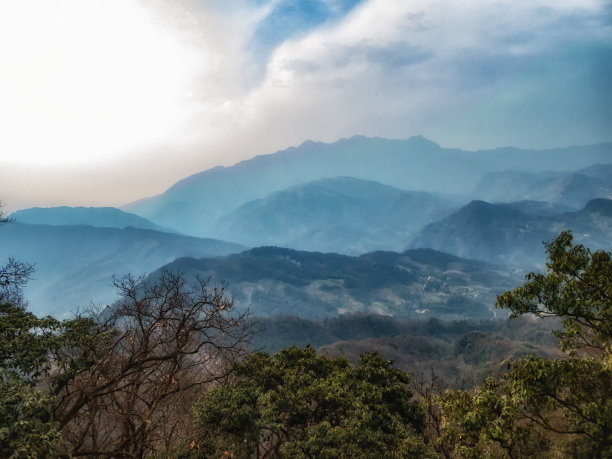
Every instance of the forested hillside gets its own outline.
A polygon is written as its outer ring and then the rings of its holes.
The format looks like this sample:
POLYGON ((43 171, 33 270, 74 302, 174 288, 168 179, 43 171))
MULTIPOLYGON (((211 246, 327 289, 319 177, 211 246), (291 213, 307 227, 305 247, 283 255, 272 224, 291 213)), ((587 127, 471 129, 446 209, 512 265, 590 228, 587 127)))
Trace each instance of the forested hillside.
POLYGON ((147 281, 126 277, 115 282, 122 299, 111 307, 63 321, 36 316, 25 309, 21 289, 33 271, 29 265, 12 260, 0 270, 0 320, 3 332, 0 342, 0 454, 5 457, 44 456, 212 457, 227 456, 254 457, 368 456, 388 455, 406 457, 513 457, 550 456, 605 457, 611 454, 611 310, 612 259, 609 253, 574 244, 571 233, 563 233, 547 246, 548 261, 545 274, 530 274, 523 285, 498 297, 496 306, 523 320, 479 321, 400 320, 378 316, 345 316, 320 322, 286 316, 253 321, 237 310, 222 288, 167 272, 147 281), (309 335, 313 346, 300 347, 309 335), (253 347, 278 353, 254 352, 253 347), (555 327, 554 337, 544 331, 555 327))

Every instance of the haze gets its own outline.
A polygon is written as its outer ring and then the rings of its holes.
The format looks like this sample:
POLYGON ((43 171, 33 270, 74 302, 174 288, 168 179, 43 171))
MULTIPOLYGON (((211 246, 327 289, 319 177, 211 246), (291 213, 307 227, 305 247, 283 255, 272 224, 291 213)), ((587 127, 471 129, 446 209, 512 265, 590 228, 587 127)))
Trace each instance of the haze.
POLYGON ((81 1, 16 0, 0 2, 0 196, 9 211, 32 206, 69 205, 118 205, 163 191, 182 177, 218 165, 229 165, 258 154, 266 154, 308 140, 330 141, 357 134, 396 138, 421 134, 446 146, 474 149, 511 145, 526 148, 542 148, 611 141, 612 116, 612 7, 604 0, 535 0, 528 2, 468 0, 398 2, 394 0, 286 0, 81 1))

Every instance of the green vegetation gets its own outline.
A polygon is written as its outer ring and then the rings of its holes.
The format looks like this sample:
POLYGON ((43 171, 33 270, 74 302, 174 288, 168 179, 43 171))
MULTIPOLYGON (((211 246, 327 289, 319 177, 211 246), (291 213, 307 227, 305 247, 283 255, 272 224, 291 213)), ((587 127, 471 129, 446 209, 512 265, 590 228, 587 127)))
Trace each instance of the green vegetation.
POLYGON ((161 268, 172 272, 179 271, 191 276, 196 275, 226 281, 235 295, 239 306, 256 311, 259 317, 291 313, 306 318, 322 320, 342 314, 373 313, 401 318, 437 317, 448 320, 494 318, 493 304, 497 295, 514 285, 519 279, 500 267, 461 258, 427 249, 408 250, 402 253, 388 252, 375 252, 357 256, 348 256, 331 253, 306 252, 276 247, 261 247, 228 256, 202 259, 181 258, 161 268))
POLYGON ((52 454, 60 436, 59 425, 53 418, 52 409, 55 399, 49 391, 42 391, 35 388, 38 378, 48 364, 47 351, 54 339, 52 331, 58 328, 59 323, 53 319, 39 319, 19 307, 5 303, 0 306, 0 328, 2 332, 0 339, 0 457, 38 457, 52 454))
POLYGON ((572 233, 565 232, 547 246, 548 258, 545 274, 529 273, 523 285, 498 297, 497 306, 510 312, 515 321, 456 322, 401 320, 372 316, 356 316, 316 321, 285 317, 254 324, 277 335, 271 346, 286 347, 276 354, 246 352, 252 328, 244 315, 236 315, 222 288, 211 288, 204 282, 187 283, 183 276, 166 273, 151 281, 127 277, 116 281, 122 299, 111 307, 66 321, 37 317, 25 309, 21 290, 33 267, 12 259, 0 273, 0 457, 32 457, 381 457, 612 457, 612 255, 573 244, 572 233), (324 348, 285 346, 291 333, 304 328, 303 337, 314 336, 324 348), (451 383, 471 371, 476 376, 460 389, 451 383), (560 350, 542 331, 546 324, 553 328, 560 350), (416 374, 394 366, 389 356, 412 356, 398 361, 416 374), (417 373, 418 364, 435 368, 429 378, 417 373), (463 366, 451 367, 453 358, 463 366))
POLYGON ((500 377, 487 379, 484 385, 472 391, 447 391, 439 397, 429 397, 430 402, 439 403, 438 411, 433 410, 439 436, 435 439, 438 450, 448 456, 471 457, 525 457, 529 456, 570 457, 612 457, 612 368, 611 363, 612 315, 612 263, 610 254, 603 251, 592 253, 582 245, 573 245, 572 234, 565 232, 546 247, 549 257, 546 274, 529 274, 524 285, 499 297, 497 307, 510 309, 513 316, 531 313, 541 317, 560 317, 564 328, 554 332, 569 357, 553 360, 530 356, 509 363, 509 371, 500 377))
POLYGON ((38 318, 19 303, 23 272, 29 274, 29 267, 13 261, 0 275, 4 288, 0 293, 0 455, 9 458, 62 456, 115 457, 142 457, 161 451, 168 451, 184 443, 189 427, 189 410, 201 388, 225 377, 244 353, 251 331, 241 315, 233 315, 233 302, 225 297, 223 288, 208 289, 204 281, 189 286, 180 275, 165 274, 155 284, 128 277, 116 281, 123 298, 113 306, 87 316, 61 321, 50 317, 38 318))
POLYGON ((363 354, 359 366, 351 366, 346 359, 333 359, 317 355, 313 349, 291 347, 273 356, 263 353, 255 354, 237 368, 235 380, 229 385, 216 388, 194 407, 194 415, 201 432, 197 442, 198 452, 207 457, 219 457, 225 453, 233 457, 311 457, 332 458, 341 457, 422 456, 426 451, 422 433, 424 426, 424 414, 412 397, 407 373, 392 367, 392 362, 385 360, 376 353, 363 354))

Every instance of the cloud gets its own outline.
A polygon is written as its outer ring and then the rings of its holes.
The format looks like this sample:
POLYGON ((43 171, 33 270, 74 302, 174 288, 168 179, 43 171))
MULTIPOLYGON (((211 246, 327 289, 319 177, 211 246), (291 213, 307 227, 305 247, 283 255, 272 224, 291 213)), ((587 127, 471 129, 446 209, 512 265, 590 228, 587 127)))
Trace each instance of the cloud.
MULTIPOLYGON (((603 51, 611 44, 609 23, 603 14, 605 3, 597 1, 537 1, 519 5, 515 2, 488 2, 483 0, 398 2, 385 0, 372 0, 354 9, 340 23, 312 30, 307 36, 285 41, 269 59, 265 81, 245 99, 246 130, 265 131, 267 125, 283 142, 296 143, 305 138, 332 140, 340 136, 358 133, 399 137, 415 134, 435 135, 445 143, 475 148, 498 145, 502 142, 531 147, 553 146, 559 142, 558 132, 572 132, 576 144, 609 139, 609 131, 595 113, 606 115, 605 123, 610 121, 609 111, 590 96, 592 116, 582 109, 583 120, 571 115, 573 105, 583 106, 583 83, 600 77, 593 72, 602 72, 610 78, 609 69, 589 70, 602 55, 585 55, 585 50, 601 47, 603 51), (541 134, 525 129, 520 117, 529 118, 533 110, 540 115, 541 134), (473 117, 474 125, 459 135, 459 127, 466 128, 463 118, 466 112, 473 112, 477 106, 479 115, 473 117), (504 113, 506 103, 511 103, 514 123, 504 113), (544 100, 551 97, 551 87, 558 101, 554 106, 544 100), (478 122, 487 121, 487 132, 482 133, 478 122), (578 76, 572 66, 582 67, 584 72, 578 76), (565 110, 565 118, 555 112, 559 107, 565 110), (526 101, 522 94, 532 97, 533 103, 526 101), (566 131, 568 121, 572 123, 570 130, 566 131)), ((610 92, 600 86, 599 91, 610 92)))
POLYGON ((309 31, 323 24, 340 19, 364 0, 277 0, 269 3, 268 13, 257 25, 254 32, 252 42, 253 50, 262 57, 267 57, 268 53, 287 40, 296 37, 302 36, 309 31))
POLYGON ((532 148, 610 141, 612 61, 611 7, 606 0, 534 0, 529 2, 474 0, 256 0, 98 1, 60 0, 52 6, 44 0, 25 0, 0 4, 0 166, 6 176, 10 164, 84 164, 95 164, 100 173, 92 174, 90 189, 103 203, 114 204, 122 192, 126 201, 157 192, 187 174, 298 144, 307 139, 330 141, 357 134, 402 138, 420 133, 448 146, 480 148, 509 144, 532 148), (121 178, 110 194, 104 183, 121 169, 121 178))

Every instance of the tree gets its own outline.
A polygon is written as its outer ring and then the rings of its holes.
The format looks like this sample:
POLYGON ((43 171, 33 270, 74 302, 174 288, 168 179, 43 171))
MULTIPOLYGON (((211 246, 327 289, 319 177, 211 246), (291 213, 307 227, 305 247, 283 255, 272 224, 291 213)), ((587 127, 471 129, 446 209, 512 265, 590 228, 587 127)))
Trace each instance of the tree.
POLYGON ((74 456, 140 457, 153 452, 170 450, 180 443, 189 428, 189 410, 204 385, 225 378, 231 371, 235 361, 245 354, 250 332, 245 313, 233 315, 233 301, 227 298, 222 287, 208 290, 206 282, 198 281, 190 287, 181 275, 164 273, 154 283, 128 276, 116 282, 124 297, 116 304, 97 314, 59 321, 51 317, 39 318, 22 307, 4 302, 0 307, 0 457, 37 457, 67 454, 74 456))
POLYGON ((165 272, 154 282, 127 276, 115 282, 123 297, 117 304, 97 314, 91 322, 74 323, 74 327, 65 330, 65 335, 71 337, 75 345, 54 350, 52 375, 54 392, 59 399, 54 414, 62 429, 62 445, 74 456, 110 456, 141 457, 149 453, 168 450, 182 441, 181 434, 187 430, 183 425, 189 418, 188 413, 189 397, 195 397, 204 385, 223 379, 231 372, 235 362, 245 354, 250 332, 245 313, 233 314, 233 300, 227 298, 223 287, 209 289, 207 283, 200 280, 189 286, 182 275, 165 272))
POLYGON ((483 386, 471 391, 449 391, 438 398, 442 421, 439 437, 435 441, 446 445, 449 452, 455 455, 473 457, 521 457, 542 454, 579 457, 612 457, 612 362, 611 358, 612 318, 612 262, 610 253, 599 251, 593 253, 582 245, 574 245, 572 233, 564 232, 547 246, 548 260, 545 274, 529 273, 523 286, 498 297, 497 307, 510 309, 513 317, 525 314, 533 314, 538 317, 559 317, 564 329, 554 331, 569 358, 550 360, 536 356, 529 356, 510 363, 508 372, 500 377, 488 379, 483 386))
POLYGON ((579 351, 585 351, 596 357, 602 357, 610 362, 612 338, 612 263, 610 253, 601 250, 593 253, 582 245, 574 245, 572 232, 564 232, 547 246, 549 260, 546 264, 546 274, 532 273, 528 274, 524 285, 504 294, 498 298, 497 307, 511 310, 513 318, 525 314, 533 314, 539 317, 558 317, 562 319, 563 330, 554 332, 560 339, 562 348, 574 356, 579 351))
POLYGON ((25 285, 34 271, 34 266, 14 259, 15 258, 9 257, 8 261, 5 265, 0 267, 0 304, 5 303, 9 303, 15 305, 23 305, 23 293, 22 289, 25 285))
POLYGON ((244 457, 366 457, 424 455, 426 450, 421 433, 424 426, 424 415, 417 403, 412 400, 408 373, 392 367, 392 362, 384 359, 376 353, 363 354, 359 365, 353 368, 347 360, 317 356, 311 347, 301 348, 291 347, 273 356, 263 353, 255 354, 237 369, 235 377, 230 383, 216 388, 194 406, 193 412, 201 434, 193 444, 199 455, 218 457, 222 454, 244 457))
POLYGON ((48 351, 60 323, 50 318, 40 319, 18 306, 3 302, 0 306, 0 388, 0 457, 36 457, 53 455, 60 435, 59 426, 53 419, 53 407, 56 400, 49 392, 36 387, 42 373, 49 368, 48 351))
MULTIPOLYGON (((198 279, 189 285, 182 275, 164 272, 152 281, 127 276, 115 282, 122 298, 111 307, 61 322, 51 317, 39 318, 26 310, 21 291, 33 271, 33 266, 11 259, 0 270, 0 436, 0 457, 36 457, 66 454, 73 456, 141 457, 151 452, 168 450, 181 441, 181 434, 190 430, 183 425, 189 420, 188 411, 203 386, 226 377, 246 352, 251 330, 245 313, 235 313, 233 299, 226 297, 223 285, 209 289, 207 283, 198 279)), ((4 216, 0 205, 0 223, 9 222, 4 216)))
MULTIPOLYGON (((57 328, 58 322, 50 318, 40 319, 24 310, 22 288, 34 270, 31 265, 9 258, 8 263, 0 268, 0 358, 0 456, 10 458, 50 456, 54 454, 60 434, 59 427, 52 417, 53 397, 48 393, 35 388, 36 380, 46 368, 49 332, 57 328)), ((0 202, 0 224, 9 222, 2 211, 0 202)))

